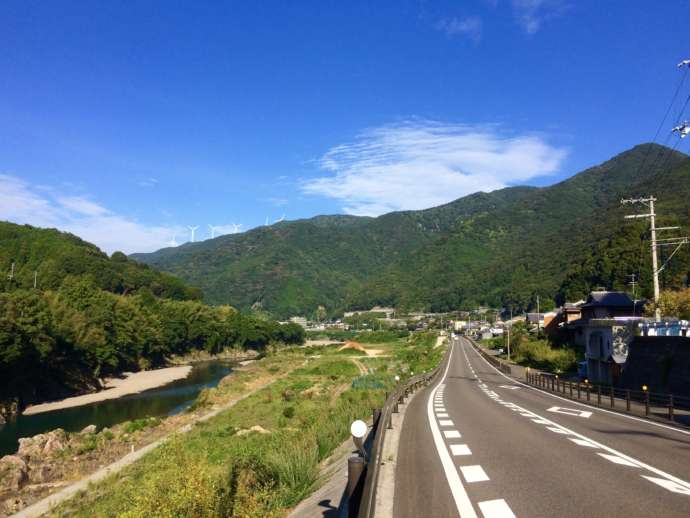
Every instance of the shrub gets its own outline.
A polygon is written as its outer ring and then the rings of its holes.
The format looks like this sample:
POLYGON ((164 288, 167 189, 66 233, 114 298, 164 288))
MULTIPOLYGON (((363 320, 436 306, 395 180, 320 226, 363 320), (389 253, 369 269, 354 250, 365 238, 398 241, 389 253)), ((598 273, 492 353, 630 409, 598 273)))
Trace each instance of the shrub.
POLYGON ((288 406, 283 409, 283 416, 289 419, 294 417, 295 413, 295 408, 291 406, 288 406))

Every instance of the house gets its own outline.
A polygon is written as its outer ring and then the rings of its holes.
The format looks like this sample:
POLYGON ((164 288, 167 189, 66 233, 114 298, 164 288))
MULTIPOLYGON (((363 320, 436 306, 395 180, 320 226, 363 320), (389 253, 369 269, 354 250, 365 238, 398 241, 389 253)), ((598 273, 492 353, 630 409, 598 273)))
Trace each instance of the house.
POLYGON ((307 319, 304 317, 298 316, 294 316, 289 318, 290 322, 295 323, 306 329, 307 327, 307 319))
MULTIPOLYGON (((568 332, 572 341, 585 349, 585 359, 587 363, 587 376, 592 383, 616 384, 620 378, 623 366, 627 359, 629 346, 635 336, 637 327, 644 319, 638 315, 642 312, 640 304, 634 301, 625 292, 611 291, 595 291, 590 294, 584 304, 579 305, 580 317, 564 323, 564 327, 568 332)), ((562 314, 564 318, 574 318, 577 314, 577 309, 572 307, 562 314)))

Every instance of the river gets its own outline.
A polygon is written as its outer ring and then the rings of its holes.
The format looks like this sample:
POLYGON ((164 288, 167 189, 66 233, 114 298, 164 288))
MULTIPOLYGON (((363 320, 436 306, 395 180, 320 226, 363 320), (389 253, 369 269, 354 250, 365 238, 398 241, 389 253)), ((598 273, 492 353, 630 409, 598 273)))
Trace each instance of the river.
POLYGON ((126 421, 151 416, 161 417, 179 413, 192 404, 202 389, 216 386, 222 378, 231 372, 233 364, 222 359, 194 364, 192 371, 185 379, 175 381, 160 387, 136 394, 86 405, 25 416, 20 415, 0 427, 0 456, 17 452, 19 438, 31 436, 58 428, 62 428, 67 431, 79 431, 92 423, 99 428, 111 426, 126 421))

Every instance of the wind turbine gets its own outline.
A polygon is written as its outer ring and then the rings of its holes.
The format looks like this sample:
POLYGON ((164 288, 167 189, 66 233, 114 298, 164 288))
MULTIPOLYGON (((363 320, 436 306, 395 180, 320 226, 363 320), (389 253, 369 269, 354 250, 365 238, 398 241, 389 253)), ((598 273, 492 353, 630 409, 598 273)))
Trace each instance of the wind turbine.
POLYGON ((267 215, 265 221, 265 226, 268 226, 269 224, 269 218, 267 215))
POLYGON ((277 223, 281 222, 285 220, 285 214, 283 214, 280 218, 275 221, 275 223, 277 223))
POLYGON ((191 231, 191 242, 194 243, 195 241, 195 231, 199 228, 198 224, 197 226, 190 226, 186 227, 191 231))
POLYGON ((212 240, 215 236, 215 232, 218 228, 219 227, 209 224, 208 226, 211 232, 211 238, 212 240))
POLYGON ((177 241, 176 240, 176 234, 173 234, 173 236, 171 240, 167 243, 170 247, 177 247, 178 245, 177 241))
POLYGON ((233 230, 232 233, 239 233, 241 228, 244 225, 242 224, 238 224, 232 223, 233 230))

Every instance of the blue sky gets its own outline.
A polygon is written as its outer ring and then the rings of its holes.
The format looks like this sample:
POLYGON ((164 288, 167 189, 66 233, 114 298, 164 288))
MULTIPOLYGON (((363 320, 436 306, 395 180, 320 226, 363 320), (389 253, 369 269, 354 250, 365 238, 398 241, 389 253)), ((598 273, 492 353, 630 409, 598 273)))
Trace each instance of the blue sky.
POLYGON ((4 0, 0 10, 0 219, 67 229, 108 250, 149 251, 190 238, 185 225, 199 225, 197 240, 209 237, 208 224, 218 225, 217 234, 245 230, 280 218, 295 219, 325 213, 379 214, 387 211, 430 207, 475 191, 519 184, 546 185, 571 175, 639 143, 651 140, 682 73, 675 64, 690 56, 690 2, 536 0, 396 1, 102 2, 4 0))

